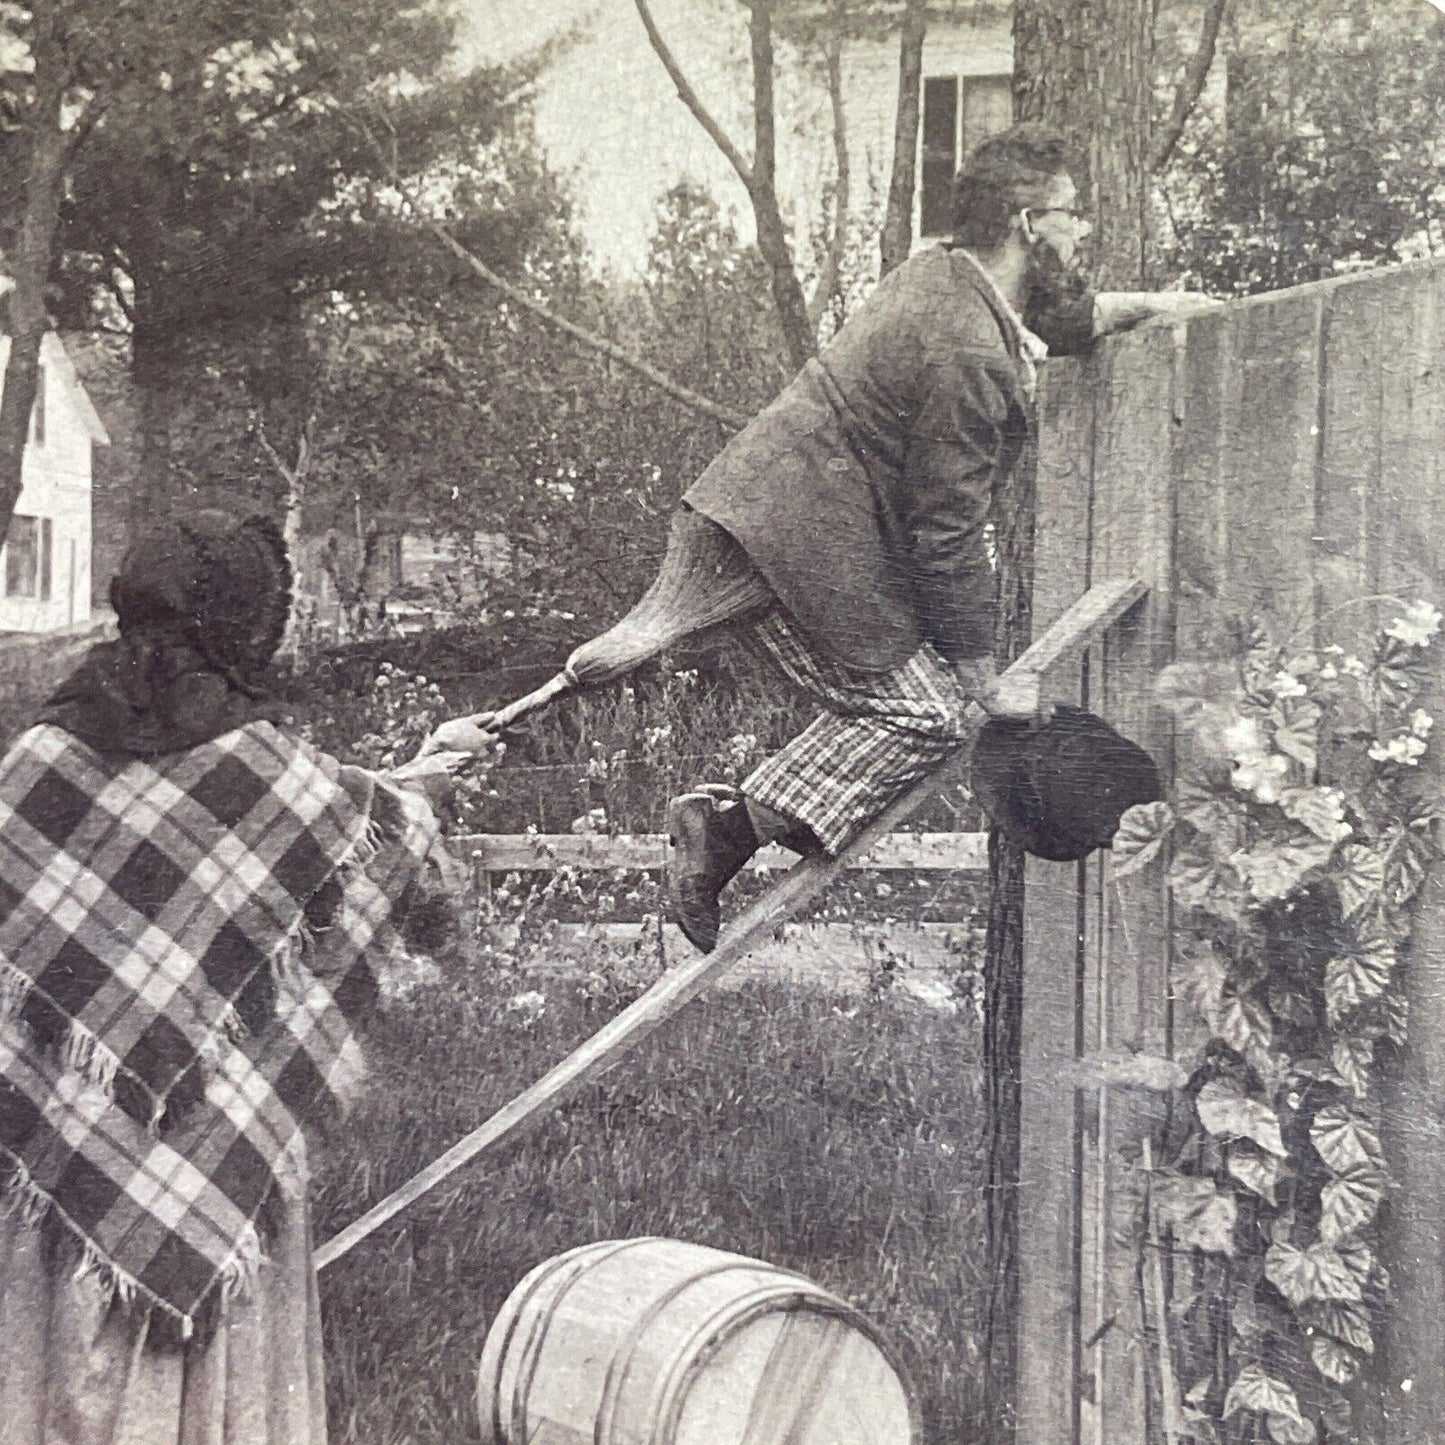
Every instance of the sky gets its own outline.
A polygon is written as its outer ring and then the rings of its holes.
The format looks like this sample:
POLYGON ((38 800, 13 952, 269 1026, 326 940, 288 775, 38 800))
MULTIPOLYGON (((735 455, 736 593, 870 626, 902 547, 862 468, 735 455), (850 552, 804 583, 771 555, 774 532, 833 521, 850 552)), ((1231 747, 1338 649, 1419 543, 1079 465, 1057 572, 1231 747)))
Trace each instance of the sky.
MULTIPOLYGON (((745 235, 751 220, 744 191, 724 159, 680 101, 647 40, 632 0, 463 0, 470 19, 469 52, 478 59, 507 59, 582 21, 589 25, 584 39, 546 74, 535 106, 538 133, 553 168, 567 178, 579 209, 580 226, 599 261, 624 275, 642 267, 656 198, 682 178, 705 184, 724 205, 733 209, 745 235)), ((728 56, 741 60, 746 31, 719 25, 718 10, 701 0, 652 0, 655 19, 690 78, 746 152, 747 118, 736 109, 746 89, 726 84, 728 56)))

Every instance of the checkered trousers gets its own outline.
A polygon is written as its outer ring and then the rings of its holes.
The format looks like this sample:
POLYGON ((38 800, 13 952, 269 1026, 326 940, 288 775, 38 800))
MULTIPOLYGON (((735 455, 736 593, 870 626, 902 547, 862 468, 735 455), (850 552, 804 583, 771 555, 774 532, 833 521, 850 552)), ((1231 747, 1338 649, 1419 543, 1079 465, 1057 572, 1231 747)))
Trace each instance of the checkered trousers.
POLYGON ((262 1253, 261 1224, 278 1192, 297 1185, 302 1125, 333 1113, 353 1091, 361 1071, 357 1033, 378 989, 368 957, 424 862, 438 830, 424 801, 325 756, 261 722, 179 754, 146 760, 99 754, 56 726, 32 728, 0 761, 0 1152, 26 1205, 63 1220, 113 1282, 169 1315, 184 1334, 245 1280, 262 1253))
POLYGON ((953 671, 927 643, 901 666, 883 673, 852 670, 817 655, 783 611, 775 608, 740 634, 754 651, 828 709, 779 752, 764 761, 742 784, 743 795, 805 825, 834 856, 878 813, 915 783, 936 769, 967 738, 964 713, 970 699, 953 671))

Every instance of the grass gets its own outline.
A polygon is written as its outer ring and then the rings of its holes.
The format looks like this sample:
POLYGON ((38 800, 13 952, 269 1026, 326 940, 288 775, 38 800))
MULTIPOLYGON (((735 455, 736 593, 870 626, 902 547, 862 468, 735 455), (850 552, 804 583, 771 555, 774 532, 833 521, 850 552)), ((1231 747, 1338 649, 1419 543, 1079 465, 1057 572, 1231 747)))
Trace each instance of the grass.
MULTIPOLYGON (((975 1026, 892 994, 850 999, 760 982, 700 999, 602 1081, 507 1150, 481 1162, 328 1271, 322 1283, 333 1438, 348 1445, 452 1445, 477 1440, 474 1372, 488 1325, 511 1288, 531 1266, 572 1246, 602 1238, 659 1234, 739 1252, 800 1270, 870 1314, 895 1341, 918 1390, 928 1442, 958 1442, 976 1432, 983 1301, 983 1110, 975 1026)), ((379 1076, 368 1105, 318 1165, 318 1238, 324 1238, 388 1192, 593 1031, 641 985, 604 964, 588 978, 547 978, 541 1017, 506 1005, 537 978, 478 963, 415 995, 383 1030, 372 1050, 379 1076)))

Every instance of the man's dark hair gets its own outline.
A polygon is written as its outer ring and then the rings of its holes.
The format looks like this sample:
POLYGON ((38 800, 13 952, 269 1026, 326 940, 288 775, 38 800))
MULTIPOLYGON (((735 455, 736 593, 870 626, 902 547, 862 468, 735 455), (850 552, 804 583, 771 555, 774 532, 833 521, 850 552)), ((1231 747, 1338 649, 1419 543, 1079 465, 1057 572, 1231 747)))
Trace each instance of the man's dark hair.
POLYGON ((965 159, 956 180, 954 215, 954 244, 969 249, 989 249, 1004 242, 1011 218, 1024 208, 1045 204, 1050 183, 1059 175, 1076 173, 1076 158, 1066 139, 1053 129, 1034 123, 1020 123, 980 143, 965 159))

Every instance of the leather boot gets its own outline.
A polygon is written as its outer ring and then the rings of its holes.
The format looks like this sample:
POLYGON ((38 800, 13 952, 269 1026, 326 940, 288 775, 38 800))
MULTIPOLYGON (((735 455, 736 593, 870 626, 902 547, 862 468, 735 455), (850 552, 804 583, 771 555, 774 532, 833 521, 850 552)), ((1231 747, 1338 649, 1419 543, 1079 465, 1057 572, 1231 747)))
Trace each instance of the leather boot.
POLYGON ((688 793, 673 800, 669 807, 669 833, 673 851, 667 875, 668 902, 672 919, 699 951, 707 953, 715 947, 720 929, 720 894, 760 845, 746 808, 740 802, 720 807, 716 799, 705 793, 688 793))

